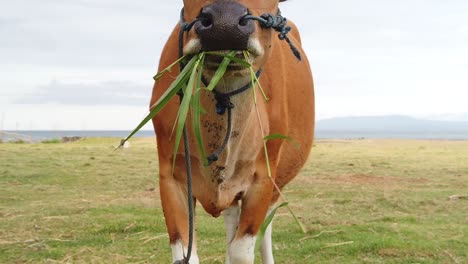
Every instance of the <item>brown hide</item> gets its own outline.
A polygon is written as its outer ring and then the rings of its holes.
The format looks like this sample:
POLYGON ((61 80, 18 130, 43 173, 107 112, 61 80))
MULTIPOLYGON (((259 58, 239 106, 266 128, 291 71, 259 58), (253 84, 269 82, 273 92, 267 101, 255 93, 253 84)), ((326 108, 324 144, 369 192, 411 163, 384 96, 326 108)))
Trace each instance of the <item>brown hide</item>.
MULTIPOLYGON (((214 216, 219 216, 222 211, 240 200, 242 208, 237 236, 257 233, 269 207, 278 200, 278 195, 267 173, 262 137, 258 115, 266 135, 279 133, 290 137, 300 144, 299 148, 288 142, 277 139, 269 141, 267 145, 273 179, 280 189, 296 176, 307 159, 313 142, 314 120, 314 94, 312 77, 308 61, 301 47, 300 38, 296 26, 289 21, 288 24, 293 28, 288 36, 302 54, 301 62, 295 57, 287 43, 278 39, 277 33, 270 29, 262 29, 257 24, 255 34, 264 50, 264 54, 257 57, 253 63, 255 70, 263 68, 263 73, 259 80, 270 100, 267 104, 257 90, 258 116, 253 101, 252 89, 231 98, 235 106, 233 110, 233 135, 218 161, 207 167, 203 166, 189 121, 188 126, 190 140, 194 199, 200 203, 206 211, 214 216)), ((184 163, 183 141, 179 149, 173 175, 172 167, 174 140, 171 136, 179 105, 179 100, 175 98, 154 118, 153 122, 157 137, 160 172, 160 193, 171 243, 180 238, 186 244, 188 240, 187 219, 186 171, 184 163)), ((207 112, 202 118, 202 131, 207 154, 212 153, 223 141, 227 126, 226 115, 222 116, 215 113, 215 102, 212 93, 206 92, 201 97, 202 106, 207 112)), ((159 69, 164 69, 178 58, 178 37, 180 26, 176 26, 162 52, 159 69)), ((266 12, 276 13, 278 1, 238 1, 249 8, 254 15, 260 15, 266 12)), ((227 74, 218 90, 237 89, 247 83, 249 79, 247 71, 231 75, 227 74)), ((179 71, 175 70, 154 84, 151 105, 155 103, 176 77, 179 71)), ((185 4, 185 20, 190 21, 196 17, 201 7, 213 1, 187 0, 185 4)), ((192 31, 185 35, 184 45, 197 35, 192 31)), ((192 120, 190 114, 187 120, 192 120)))

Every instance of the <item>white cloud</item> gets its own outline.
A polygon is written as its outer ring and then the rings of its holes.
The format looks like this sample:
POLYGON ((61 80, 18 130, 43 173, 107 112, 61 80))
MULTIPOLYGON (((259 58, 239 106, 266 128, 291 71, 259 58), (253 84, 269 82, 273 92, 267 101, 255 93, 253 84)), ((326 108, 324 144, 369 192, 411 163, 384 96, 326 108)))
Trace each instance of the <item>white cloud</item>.
POLYGON ((133 105, 140 106, 149 102, 148 95, 151 92, 143 85, 129 81, 112 81, 94 84, 92 83, 64 83, 57 81, 53 81, 47 85, 41 87, 38 91, 32 94, 28 94, 18 99, 15 103, 22 104, 47 104, 70 105, 105 105, 124 106, 133 105))
MULTIPOLYGON (((125 106, 114 107, 98 105, 92 106, 73 106, 53 104, 27 104, 23 105, 15 105, 10 107, 4 111, 0 111, 0 125, 6 130, 102 130, 129 130, 135 128, 148 112, 147 107, 125 106)), ((151 122, 142 129, 152 129, 151 122)))

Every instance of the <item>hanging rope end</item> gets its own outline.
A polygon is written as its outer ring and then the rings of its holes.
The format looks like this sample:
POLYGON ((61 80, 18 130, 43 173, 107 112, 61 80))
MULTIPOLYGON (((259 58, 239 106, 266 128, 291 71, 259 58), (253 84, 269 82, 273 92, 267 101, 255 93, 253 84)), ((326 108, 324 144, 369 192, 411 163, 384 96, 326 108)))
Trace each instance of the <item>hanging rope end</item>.
POLYGON ((211 155, 207 157, 207 165, 210 165, 215 162, 218 161, 219 158, 217 154, 214 153, 212 154, 211 155))
POLYGON ((289 38, 286 38, 286 40, 288 43, 295 57, 300 61, 302 61, 302 57, 300 52, 299 51, 292 43, 289 38))

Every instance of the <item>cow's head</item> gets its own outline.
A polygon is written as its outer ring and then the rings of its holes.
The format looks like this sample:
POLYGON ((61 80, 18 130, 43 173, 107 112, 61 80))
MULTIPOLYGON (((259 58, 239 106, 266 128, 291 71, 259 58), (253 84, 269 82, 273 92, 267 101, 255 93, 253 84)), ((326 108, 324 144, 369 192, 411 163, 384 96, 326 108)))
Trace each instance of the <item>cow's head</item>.
MULTIPOLYGON (((274 31, 270 29, 264 29, 255 20, 245 19, 246 15, 250 15, 259 16, 266 13, 275 14, 278 12, 278 3, 287 0, 184 0, 184 19, 189 22, 194 20, 199 19, 185 37, 183 50, 184 54, 195 54, 201 51, 226 51, 233 50, 238 51, 237 56, 243 58, 242 51, 247 50, 251 55, 250 59, 254 69, 256 71, 263 67, 271 52, 271 43, 274 35, 274 31)), ((214 56, 208 56, 205 60, 205 70, 209 72, 214 72, 219 64, 221 58, 214 56)), ((248 71, 237 65, 230 66, 227 77, 244 76, 248 75, 248 71)))

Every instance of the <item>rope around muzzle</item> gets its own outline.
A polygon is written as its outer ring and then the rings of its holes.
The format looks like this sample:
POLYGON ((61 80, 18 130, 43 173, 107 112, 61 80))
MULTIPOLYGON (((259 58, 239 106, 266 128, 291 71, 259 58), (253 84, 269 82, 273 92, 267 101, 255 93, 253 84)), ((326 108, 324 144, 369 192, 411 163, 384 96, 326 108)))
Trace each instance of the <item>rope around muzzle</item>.
MULTIPOLYGON (((223 93, 213 90, 216 101, 216 111, 219 115, 223 115, 227 110, 228 116, 228 125, 226 135, 222 145, 214 153, 207 157, 208 164, 212 164, 213 162, 217 161, 222 152, 230 140, 232 127, 232 110, 234 106, 231 101, 230 97, 241 93, 249 89, 253 84, 250 83, 238 89, 228 93, 223 93)), ((184 125, 183 134, 185 150, 184 152, 187 177, 187 194, 189 214, 189 241, 187 249, 187 255, 184 254, 184 259, 175 261, 174 264, 189 264, 193 245, 193 222, 194 212, 192 184, 192 175, 190 157, 190 150, 187 127, 188 126, 184 125)), ((279 33, 279 39, 284 40, 288 43, 295 57, 300 61, 302 59, 299 50, 293 44, 287 35, 291 31, 291 27, 287 25, 287 19, 281 15, 280 9, 276 16, 268 13, 264 14, 259 17, 251 15, 244 16, 241 20, 253 20, 258 21, 261 27, 265 29, 273 29, 279 33)), ((196 23, 203 20, 202 18, 197 18, 187 24, 184 18, 184 8, 181 9, 180 22, 181 26, 179 34, 178 53, 180 59, 183 55, 183 47, 184 33, 189 32, 196 23)), ((179 63, 180 72, 185 66, 183 62, 179 63)), ((256 74, 257 79, 261 76, 262 70, 259 70, 256 74)), ((179 96, 182 101, 184 95, 180 91, 179 96)), ((204 85, 207 86, 207 82, 203 80, 204 85)))

